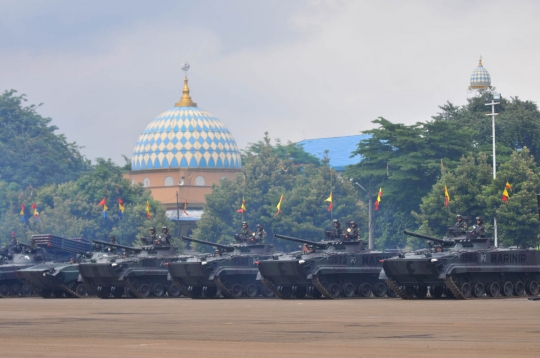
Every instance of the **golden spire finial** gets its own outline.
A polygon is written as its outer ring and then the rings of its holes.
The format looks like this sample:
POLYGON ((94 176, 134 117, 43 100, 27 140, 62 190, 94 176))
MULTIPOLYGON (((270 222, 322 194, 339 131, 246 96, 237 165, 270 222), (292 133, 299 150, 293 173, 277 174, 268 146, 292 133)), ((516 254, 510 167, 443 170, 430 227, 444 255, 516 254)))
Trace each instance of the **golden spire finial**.
POLYGON ((193 102, 189 94, 190 92, 188 85, 187 72, 190 68, 190 67, 189 63, 185 62, 182 65, 182 70, 184 71, 185 75, 183 91, 183 94, 180 100, 180 101, 175 104, 176 107, 197 107, 197 104, 193 102))
POLYGON ((188 85, 188 82, 187 75, 184 79, 184 81, 183 94, 179 102, 175 103, 176 108, 177 107, 197 107, 197 104, 193 102, 189 94, 190 92, 188 85))
POLYGON ((482 60, 482 56, 480 56, 479 62, 479 66, 483 67, 482 60))

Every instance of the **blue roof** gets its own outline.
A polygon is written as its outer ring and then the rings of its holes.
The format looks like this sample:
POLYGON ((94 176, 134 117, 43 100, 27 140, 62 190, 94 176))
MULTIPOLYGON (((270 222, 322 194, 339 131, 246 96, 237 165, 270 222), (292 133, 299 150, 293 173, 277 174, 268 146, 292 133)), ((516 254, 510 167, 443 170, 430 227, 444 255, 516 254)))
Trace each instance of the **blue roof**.
POLYGON ((364 135, 356 135, 336 137, 311 139, 304 140, 297 143, 298 146, 302 146, 305 151, 320 159, 324 157, 325 150, 329 151, 328 156, 330 160, 330 166, 337 171, 344 171, 346 166, 359 163, 361 159, 358 155, 350 159, 351 153, 357 150, 359 142, 362 140, 370 138, 370 135, 366 134, 364 135))

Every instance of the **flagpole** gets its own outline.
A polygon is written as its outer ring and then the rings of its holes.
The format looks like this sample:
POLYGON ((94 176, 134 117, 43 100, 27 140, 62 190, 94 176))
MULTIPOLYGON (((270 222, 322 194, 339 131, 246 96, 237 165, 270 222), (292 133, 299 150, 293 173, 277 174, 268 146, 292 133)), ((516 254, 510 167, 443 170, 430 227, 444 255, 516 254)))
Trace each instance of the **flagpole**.
MULTIPOLYGON (((493 179, 496 180, 496 157, 495 122, 495 116, 499 115, 495 111, 495 105, 501 103, 494 100, 500 100, 500 94, 494 92, 490 102, 485 103, 486 106, 491 106, 492 112, 486 115, 492 117, 492 136, 493 158, 493 179)), ((494 216, 494 246, 497 248, 498 244, 497 225, 496 216, 494 216)))
POLYGON ((181 233, 180 219, 179 208, 179 193, 177 190, 176 195, 176 200, 177 218, 177 223, 178 235, 178 239, 180 239, 181 233))

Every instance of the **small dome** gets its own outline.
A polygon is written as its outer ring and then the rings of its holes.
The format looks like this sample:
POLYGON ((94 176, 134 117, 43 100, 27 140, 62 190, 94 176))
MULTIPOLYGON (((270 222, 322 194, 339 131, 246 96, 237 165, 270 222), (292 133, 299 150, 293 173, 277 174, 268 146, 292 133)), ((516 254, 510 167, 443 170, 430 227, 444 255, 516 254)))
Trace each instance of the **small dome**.
POLYGON ((490 87, 491 85, 491 79, 489 74, 487 70, 483 67, 481 58, 478 66, 471 75, 470 82, 470 88, 473 89, 486 89, 490 87))
POLYGON ((174 108, 162 113, 151 122, 140 136, 133 151, 132 162, 132 171, 136 171, 175 168, 198 168, 241 169, 241 157, 236 143, 230 131, 216 118, 209 113, 196 107, 195 103, 190 100, 186 77, 184 81, 184 95, 174 108))

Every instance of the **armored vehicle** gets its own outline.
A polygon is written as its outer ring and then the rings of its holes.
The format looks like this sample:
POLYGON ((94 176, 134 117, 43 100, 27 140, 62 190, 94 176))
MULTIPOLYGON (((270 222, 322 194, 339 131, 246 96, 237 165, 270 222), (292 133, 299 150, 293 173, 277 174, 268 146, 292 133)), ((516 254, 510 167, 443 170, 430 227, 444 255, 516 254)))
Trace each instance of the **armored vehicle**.
POLYGON ((99 298, 111 298, 132 297, 141 298, 170 296, 171 297, 178 297, 181 293, 167 281, 167 268, 164 263, 178 261, 182 256, 177 255, 175 247, 161 240, 155 240, 153 244, 136 247, 132 247, 109 243, 97 240, 92 240, 97 244, 123 251, 121 256, 113 255, 109 257, 102 257, 78 264, 78 268, 83 282, 94 291, 99 298))
POLYGON ((0 297, 9 297, 30 296, 33 292, 31 286, 26 282, 21 281, 17 275, 20 270, 43 264, 46 262, 61 261, 68 261, 72 255, 71 249, 75 249, 84 250, 90 247, 89 242, 79 239, 66 239, 50 235, 35 235, 31 238, 35 245, 30 245, 19 243, 16 245, 9 245, 0 250, 0 297))
POLYGON ((276 253, 273 245, 260 243, 251 244, 247 242, 236 244, 224 245, 202 240, 183 237, 184 240, 195 242, 215 247, 217 251, 213 254, 208 254, 168 263, 169 277, 174 286, 181 290, 184 295, 193 298, 214 298, 220 296, 227 298, 235 298, 246 297, 251 298, 259 296, 272 297, 273 293, 256 280, 258 271, 257 262, 269 258, 276 253))
POLYGON ((286 240, 298 242, 303 244, 302 251, 272 257, 267 260, 261 260, 258 265, 261 281, 279 297, 285 299, 293 297, 300 298, 308 297, 315 298, 323 297, 332 299, 342 297, 347 298, 376 296, 374 297, 392 296, 394 292, 388 291, 385 281, 378 278, 381 268, 381 261, 396 255, 395 251, 373 251, 366 249, 363 240, 325 240, 318 242, 275 234, 275 237, 286 240))
POLYGON ((16 275, 22 281, 28 284, 36 294, 44 298, 58 298, 62 297, 85 298, 95 294, 91 287, 87 285, 81 280, 78 267, 80 263, 87 262, 95 262, 115 259, 119 257, 115 250, 101 245, 94 245, 94 252, 81 252, 69 250, 73 255, 69 262, 46 262, 27 268, 18 271, 16 275))
MULTIPOLYGON (((467 232, 463 235, 459 233, 443 239, 415 233, 404 230, 405 234, 431 241, 430 248, 409 253, 401 254, 397 257, 384 260, 380 278, 386 280, 389 286, 403 299, 414 298, 425 298, 429 295, 435 298, 444 297, 462 299, 486 297, 507 297, 528 295, 537 296, 540 291, 540 252, 532 249, 504 248, 492 246, 490 238, 475 237, 472 232, 467 232)), ((455 227, 450 227, 449 232, 456 233, 455 227)))

